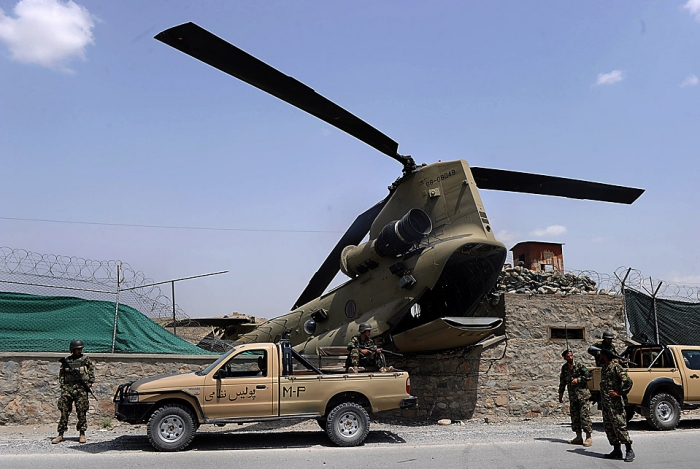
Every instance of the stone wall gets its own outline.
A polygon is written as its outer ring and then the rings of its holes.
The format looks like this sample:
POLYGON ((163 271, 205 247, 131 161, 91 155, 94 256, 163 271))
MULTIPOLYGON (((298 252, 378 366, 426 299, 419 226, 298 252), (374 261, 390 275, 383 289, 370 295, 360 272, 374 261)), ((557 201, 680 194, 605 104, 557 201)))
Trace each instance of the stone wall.
POLYGON ((594 365, 593 357, 586 353, 588 346, 598 341, 604 330, 612 330, 616 337, 614 343, 619 352, 626 347, 619 338, 625 336, 622 298, 618 296, 598 295, 573 295, 567 296, 506 294, 504 298, 506 313, 506 340, 486 349, 462 350, 446 353, 408 357, 396 362, 396 366, 411 372, 412 394, 419 397, 420 408, 415 411, 404 411, 401 415, 422 420, 487 418, 493 420, 514 416, 537 417, 556 415, 568 415, 568 403, 566 397, 563 405, 558 403, 557 389, 560 368, 563 363, 561 353, 566 347, 565 340, 550 340, 550 328, 584 328, 584 340, 570 340, 569 345, 577 359, 590 366, 594 365))
MULTIPOLYGON (((416 410, 389 413, 388 417, 401 417, 418 420, 488 418, 494 420, 511 416, 535 417, 568 414, 568 408, 558 403, 557 394, 559 368, 563 362, 560 355, 565 346, 564 340, 549 340, 549 327, 585 327, 585 340, 568 342, 576 357, 591 366, 594 360, 584 351, 608 328, 618 337, 624 337, 622 298, 603 295, 575 295, 567 296, 506 294, 504 298, 506 314, 506 340, 486 349, 458 350, 447 353, 421 355, 401 358, 388 357, 391 364, 411 372, 412 394, 418 397, 420 407, 416 410)), ((0 353, 0 424, 32 424, 57 422, 57 412, 59 358, 65 354, 45 353, 28 353, 22 354, 0 353)), ((92 426, 113 416, 112 397, 118 384, 148 376, 194 371, 211 362, 212 357, 138 355, 89 354, 95 362, 97 381, 93 389, 100 401, 97 405, 92 397, 88 420, 92 426)), ((625 347, 617 337, 614 344, 621 351, 625 347)), ((74 413, 70 425, 75 423, 74 413)))

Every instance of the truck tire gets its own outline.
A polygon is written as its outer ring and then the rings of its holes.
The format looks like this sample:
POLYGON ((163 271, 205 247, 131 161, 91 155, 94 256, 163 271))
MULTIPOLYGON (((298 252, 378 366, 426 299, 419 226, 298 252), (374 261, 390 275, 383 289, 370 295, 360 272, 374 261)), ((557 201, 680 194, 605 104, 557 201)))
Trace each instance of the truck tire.
POLYGON ((327 417, 326 427, 326 431, 329 437, 336 445, 346 447, 359 445, 364 441, 369 431, 369 417, 366 411, 361 405, 351 402, 345 402, 333 408, 327 417))
POLYGON ((173 452, 183 450, 190 444, 194 437, 197 426, 194 418, 189 410, 184 406, 177 404, 169 404, 158 408, 151 416, 147 425, 147 437, 154 448, 159 451, 173 452))
POLYGON ((659 393, 650 398, 649 415, 647 419, 651 426, 658 430, 672 430, 677 426, 680 418, 680 407, 676 398, 669 394, 665 393, 659 393))

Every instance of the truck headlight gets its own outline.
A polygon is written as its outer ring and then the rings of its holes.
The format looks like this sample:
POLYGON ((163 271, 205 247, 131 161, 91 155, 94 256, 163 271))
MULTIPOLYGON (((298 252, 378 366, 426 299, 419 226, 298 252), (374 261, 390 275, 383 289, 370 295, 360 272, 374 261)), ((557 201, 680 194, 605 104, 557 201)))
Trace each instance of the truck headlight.
POLYGON ((138 392, 134 391, 130 391, 125 395, 125 399, 126 401, 131 403, 135 403, 139 401, 139 396, 138 392))

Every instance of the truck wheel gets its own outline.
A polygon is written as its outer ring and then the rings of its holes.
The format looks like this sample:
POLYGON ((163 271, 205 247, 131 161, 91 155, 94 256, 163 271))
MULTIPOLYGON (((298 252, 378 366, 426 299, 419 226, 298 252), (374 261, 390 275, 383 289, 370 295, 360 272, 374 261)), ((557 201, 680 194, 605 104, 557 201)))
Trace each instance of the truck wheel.
POLYGON ((346 402, 339 405, 332 409, 327 418, 326 430, 329 437, 336 445, 346 447, 359 445, 364 441, 369 431, 369 417, 366 411, 361 405, 351 402, 346 402))
POLYGON ((672 395, 665 393, 660 393, 655 395, 651 398, 650 403, 648 422, 657 430, 672 430, 677 426, 680 418, 680 407, 678 401, 672 395))
POLYGON ((159 451, 175 452, 185 449, 193 440, 196 428, 195 420, 189 410, 184 406, 177 404, 163 405, 155 411, 150 418, 147 425, 147 436, 153 447, 159 451))

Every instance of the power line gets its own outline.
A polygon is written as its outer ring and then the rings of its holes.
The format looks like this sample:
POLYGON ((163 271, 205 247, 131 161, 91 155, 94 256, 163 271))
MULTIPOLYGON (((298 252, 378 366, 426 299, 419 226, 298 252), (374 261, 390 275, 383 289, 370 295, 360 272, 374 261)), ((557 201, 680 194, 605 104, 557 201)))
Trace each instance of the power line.
POLYGON ((183 226, 155 225, 138 224, 116 223, 93 222, 61 220, 43 219, 8 217, 4 217, 0 216, 0 220, 39 222, 46 223, 108 226, 145 228, 168 229, 191 230, 216 231, 256 232, 298 233, 330 233, 334 234, 343 233, 339 231, 317 230, 301 230, 279 229, 260 229, 238 228, 223 228, 205 227, 183 226))

